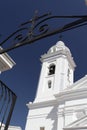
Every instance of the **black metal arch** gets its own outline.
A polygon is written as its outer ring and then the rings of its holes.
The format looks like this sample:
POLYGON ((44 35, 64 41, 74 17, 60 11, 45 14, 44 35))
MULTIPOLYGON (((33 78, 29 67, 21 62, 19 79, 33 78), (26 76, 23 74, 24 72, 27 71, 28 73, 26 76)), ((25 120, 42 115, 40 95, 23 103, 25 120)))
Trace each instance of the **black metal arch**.
POLYGON ((87 25, 87 15, 75 16, 52 16, 51 13, 46 13, 48 14, 45 14, 41 16, 37 16, 37 14, 31 19, 30 20, 26 22, 21 24, 17 30, 10 35, 4 40, 0 43, 1 48, 0 50, 0 54, 4 53, 19 47, 24 45, 33 43, 34 42, 43 38, 45 38, 56 34, 70 30, 76 28, 86 25, 87 25), (48 21, 50 20, 51 21, 55 19, 57 20, 62 19, 69 19, 73 20, 73 19, 75 20, 71 22, 63 25, 62 27, 57 27, 53 29, 51 29, 51 27, 48 21))

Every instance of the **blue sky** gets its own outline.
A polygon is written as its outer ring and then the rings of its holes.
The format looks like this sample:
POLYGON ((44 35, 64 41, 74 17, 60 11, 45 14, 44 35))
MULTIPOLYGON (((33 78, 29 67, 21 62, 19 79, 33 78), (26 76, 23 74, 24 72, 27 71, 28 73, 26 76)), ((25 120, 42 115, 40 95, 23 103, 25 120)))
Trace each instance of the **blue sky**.
MULTIPOLYGON (((59 34, 53 36, 34 42, 33 44, 24 46, 16 49, 8 53, 11 57, 16 63, 16 66, 11 70, 4 72, 0 75, 0 79, 15 92, 17 96, 17 100, 13 114, 11 121, 11 125, 14 125, 21 126, 23 130, 24 130, 28 111, 26 105, 29 101, 33 101, 35 96, 38 82, 41 65, 40 58, 41 55, 47 52, 47 50, 59 40, 59 34)), ((14 0, 0 0, 0 32, 1 36, 0 38, 0 42, 10 34, 16 30, 20 24, 32 18, 34 15, 35 10, 38 10, 38 14, 41 15, 45 13, 50 12, 54 15, 86 15, 87 13, 87 7, 84 0, 18 0, 12 1, 14 0)), ((63 37, 62 39, 65 43, 70 49, 71 51, 77 66, 76 68, 75 75, 75 81, 79 79, 87 74, 87 62, 86 58, 87 52, 87 26, 84 26, 79 28, 62 33, 63 37)), ((56 27, 57 26, 61 25, 61 23, 59 20, 58 24, 53 21, 51 25, 56 27)))

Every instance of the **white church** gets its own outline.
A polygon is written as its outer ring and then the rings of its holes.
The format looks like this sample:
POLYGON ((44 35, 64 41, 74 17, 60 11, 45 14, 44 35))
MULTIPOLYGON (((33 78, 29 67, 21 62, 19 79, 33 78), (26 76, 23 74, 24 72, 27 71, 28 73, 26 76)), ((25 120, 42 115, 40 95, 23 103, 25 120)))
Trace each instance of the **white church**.
POLYGON ((63 41, 58 41, 55 45, 50 48, 47 53, 41 56, 42 67, 41 70, 39 81, 38 85, 35 99, 33 102, 29 102, 27 105, 27 106, 29 110, 26 123, 25 130, 87 130, 87 76, 85 76, 79 80, 75 82, 74 81, 74 72, 76 65, 72 56, 70 49, 67 47, 66 46, 63 41))

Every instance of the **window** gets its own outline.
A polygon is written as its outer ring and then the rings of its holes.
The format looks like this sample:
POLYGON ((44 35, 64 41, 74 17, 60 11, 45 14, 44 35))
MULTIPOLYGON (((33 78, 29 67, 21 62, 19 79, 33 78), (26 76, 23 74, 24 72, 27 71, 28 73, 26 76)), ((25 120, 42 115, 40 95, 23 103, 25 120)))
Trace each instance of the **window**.
POLYGON ((70 73, 70 69, 68 69, 67 75, 69 78, 70 73))
POLYGON ((51 75, 55 73, 55 65, 53 64, 52 63, 49 67, 49 71, 48 75, 51 75))
POLYGON ((45 130, 45 127, 40 127, 40 130, 45 130))
POLYGON ((68 79, 69 83, 70 81, 70 70, 69 68, 67 73, 68 79))
POLYGON ((52 84, 51 86, 52 83, 50 79, 48 82, 48 88, 51 88, 52 84))

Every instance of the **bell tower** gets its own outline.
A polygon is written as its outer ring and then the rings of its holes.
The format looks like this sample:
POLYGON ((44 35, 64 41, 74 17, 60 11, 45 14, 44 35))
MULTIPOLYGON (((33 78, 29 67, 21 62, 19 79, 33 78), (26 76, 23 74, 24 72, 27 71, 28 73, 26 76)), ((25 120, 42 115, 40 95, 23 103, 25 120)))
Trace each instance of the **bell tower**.
POLYGON ((41 130, 58 130, 58 129, 62 130, 64 122, 64 117, 62 114, 63 111, 60 111, 64 109, 62 108, 64 105, 65 104, 59 105, 59 103, 57 100, 56 95, 60 94, 65 89, 69 87, 73 84, 74 73, 75 63, 72 57, 70 50, 65 46, 64 42, 60 41, 58 41, 55 45, 50 48, 47 53, 41 56, 42 67, 38 84, 36 96, 34 101, 27 104, 29 110, 26 123, 26 127, 25 130, 36 130, 34 129, 41 130), (60 107, 60 110, 59 109, 60 107))
POLYGON ((55 45, 50 48, 47 53, 41 56, 41 60, 42 64, 41 72, 38 86, 36 97, 35 96, 35 101, 33 102, 38 102, 46 100, 50 100, 50 99, 54 98, 54 94, 58 94, 59 93, 65 89, 72 84, 73 84, 74 73, 75 63, 73 59, 70 51, 68 47, 65 46, 64 42, 60 41, 58 41, 55 45))

